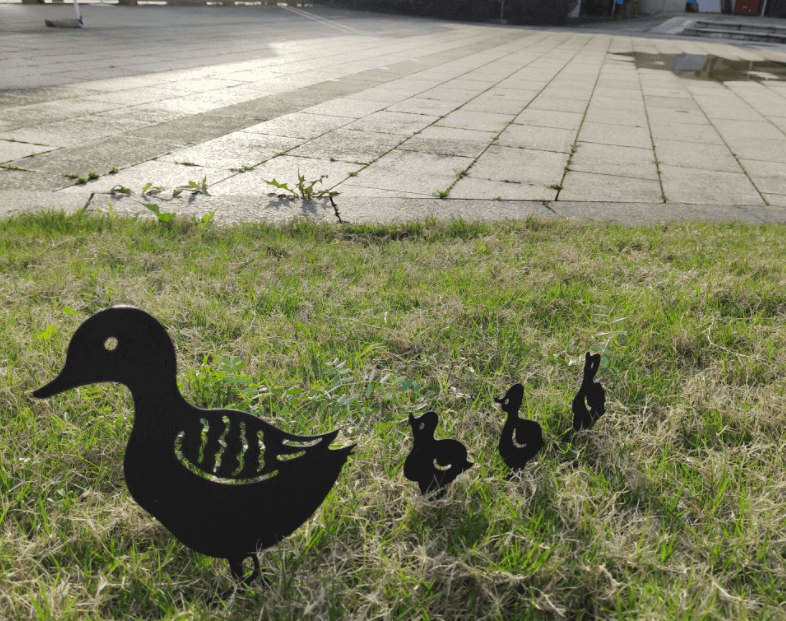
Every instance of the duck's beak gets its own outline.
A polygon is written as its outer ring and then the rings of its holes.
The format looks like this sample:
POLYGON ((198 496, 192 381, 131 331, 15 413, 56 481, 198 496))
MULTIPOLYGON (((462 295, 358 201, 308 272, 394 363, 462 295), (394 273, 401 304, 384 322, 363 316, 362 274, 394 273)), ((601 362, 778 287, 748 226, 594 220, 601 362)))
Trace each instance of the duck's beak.
POLYGON ((88 382, 80 381, 69 369, 67 364, 59 375, 52 381, 44 386, 33 392, 33 396, 40 399, 47 398, 73 388, 83 385, 88 382))

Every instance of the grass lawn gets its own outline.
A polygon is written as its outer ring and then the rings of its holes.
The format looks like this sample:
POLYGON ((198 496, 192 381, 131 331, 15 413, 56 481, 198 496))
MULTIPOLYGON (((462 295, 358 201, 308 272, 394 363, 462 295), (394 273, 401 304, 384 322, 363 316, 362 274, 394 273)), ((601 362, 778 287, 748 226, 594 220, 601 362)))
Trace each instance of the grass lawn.
POLYGON ((242 225, 226 227, 49 213, 0 221, 0 559, 0 619, 470 619, 786 619, 786 227, 687 223, 635 228, 562 221, 485 224, 428 222, 403 226, 242 225), (134 416, 130 393, 121 385, 99 384, 38 401, 29 394, 60 372, 71 335, 88 315, 115 304, 134 304, 162 321, 177 347, 181 392, 194 405, 251 410, 285 430, 307 435, 341 427, 340 441, 359 444, 326 502, 296 533, 259 557, 273 580, 213 611, 204 599, 232 585, 227 562, 193 554, 134 503, 124 486, 122 460, 134 416), (431 410, 441 415, 437 436, 462 440, 475 466, 455 480, 441 500, 428 502, 401 471, 412 442, 406 415, 431 410), (511 481, 495 447, 505 418, 493 401, 517 381, 526 385, 522 415, 540 423, 548 446, 511 481), (573 423, 570 402, 581 382, 583 353, 606 346, 599 379, 607 390, 607 411, 592 430, 578 433, 571 445, 555 441, 573 423))

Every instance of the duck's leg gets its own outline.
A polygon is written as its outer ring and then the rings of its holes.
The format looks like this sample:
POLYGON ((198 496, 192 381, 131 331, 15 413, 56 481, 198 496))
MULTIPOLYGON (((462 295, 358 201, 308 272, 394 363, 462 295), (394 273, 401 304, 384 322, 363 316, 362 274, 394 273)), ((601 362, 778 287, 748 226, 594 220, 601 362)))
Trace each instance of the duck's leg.
POLYGON ((232 559, 228 559, 229 565, 233 575, 241 583, 242 587, 240 590, 244 590, 250 586, 250 583, 257 579, 260 573, 260 567, 257 554, 249 555, 254 565, 254 569, 250 575, 246 577, 243 577, 243 562, 246 557, 232 559))
MULTIPOLYGON (((243 578, 243 562, 246 557, 227 559, 233 576, 240 584, 234 589, 218 593, 215 597, 209 599, 208 602, 215 607, 221 602, 226 603, 235 593, 247 591, 251 583, 260 575, 260 565, 256 554, 250 556, 254 564, 254 569, 249 576, 243 578)), ((269 583, 269 581, 266 577, 264 582, 269 583)))

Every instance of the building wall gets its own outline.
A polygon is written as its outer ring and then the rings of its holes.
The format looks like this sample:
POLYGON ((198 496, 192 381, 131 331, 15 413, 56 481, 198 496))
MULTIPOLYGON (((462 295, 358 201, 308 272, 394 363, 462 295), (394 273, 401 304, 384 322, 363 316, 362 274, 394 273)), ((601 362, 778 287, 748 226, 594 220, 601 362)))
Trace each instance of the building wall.
POLYGON ((645 15, 656 14, 664 12, 675 11, 684 11, 687 0, 639 0, 639 13, 645 15))

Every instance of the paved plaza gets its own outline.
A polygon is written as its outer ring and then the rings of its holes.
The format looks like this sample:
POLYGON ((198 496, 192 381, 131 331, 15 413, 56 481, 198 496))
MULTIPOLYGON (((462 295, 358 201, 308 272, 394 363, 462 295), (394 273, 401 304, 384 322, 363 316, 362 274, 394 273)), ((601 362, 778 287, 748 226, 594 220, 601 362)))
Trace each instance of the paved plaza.
POLYGON ((216 210, 215 222, 261 219, 283 220, 298 216, 336 222, 395 221, 429 216, 480 219, 567 216, 635 224, 682 218, 760 222, 786 221, 786 79, 779 63, 786 63, 786 46, 744 45, 649 33, 669 16, 589 28, 542 28, 463 23, 347 11, 323 6, 154 6, 82 5, 85 29, 46 29, 43 20, 72 18, 72 5, 0 5, 0 215, 41 207, 104 210, 111 201, 116 213, 148 212, 139 202, 157 202, 163 211, 200 215, 216 210), (305 202, 269 197, 271 179, 294 186, 299 172, 309 180, 328 175, 316 188, 340 192, 333 198, 305 202), (694 71, 673 72, 675 55, 709 56, 714 67, 746 64, 747 73, 704 80, 694 71), (171 199, 173 188, 206 178, 208 195, 185 192, 171 199), (144 198, 140 193, 147 183, 168 189, 144 198), (131 196, 109 194, 118 185, 135 191, 131 196), (78 184, 92 172, 99 178, 78 184))

